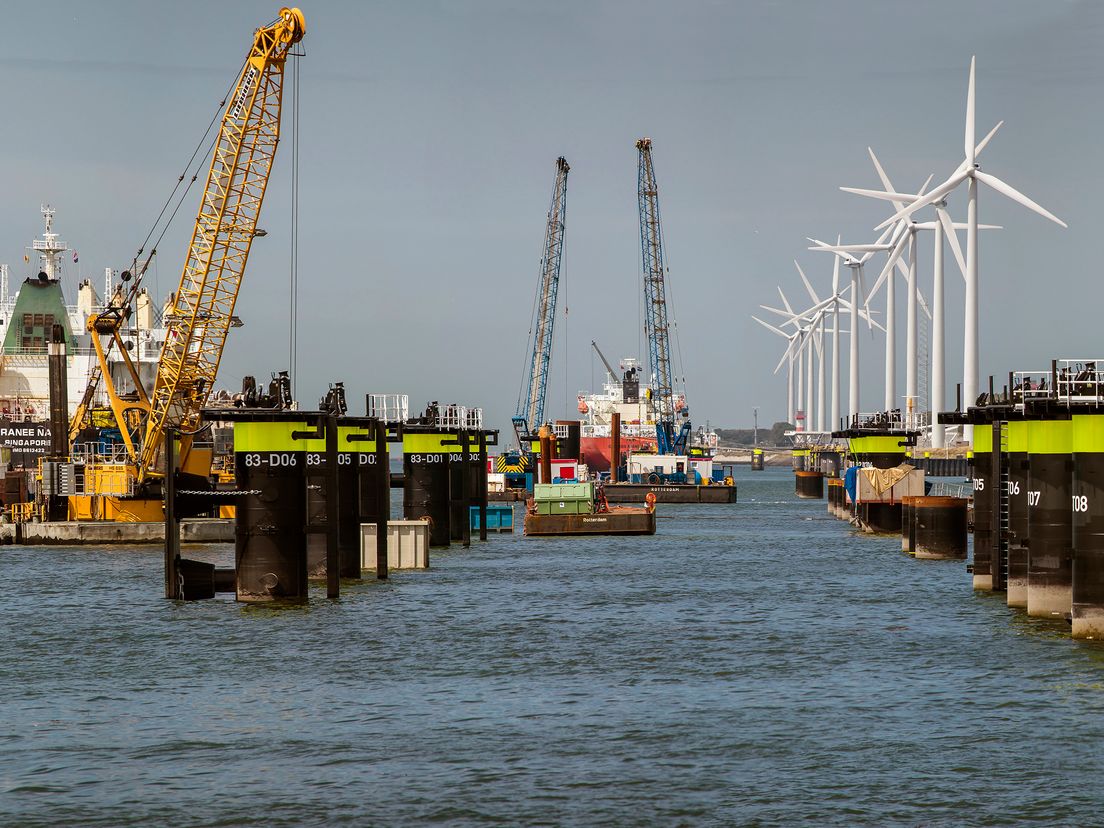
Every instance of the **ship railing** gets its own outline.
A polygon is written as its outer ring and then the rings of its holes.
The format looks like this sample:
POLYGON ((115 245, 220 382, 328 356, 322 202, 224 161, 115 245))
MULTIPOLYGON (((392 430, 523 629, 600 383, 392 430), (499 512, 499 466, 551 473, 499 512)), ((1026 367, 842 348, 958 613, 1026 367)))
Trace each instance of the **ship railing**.
POLYGON ((406 423, 409 419, 409 396, 405 394, 369 394, 367 398, 367 416, 377 418, 386 423, 406 423))
POLYGON ((554 435, 557 439, 566 440, 569 434, 569 427, 565 424, 553 424, 553 429, 554 435))
MULTIPOLYGON (((621 430, 623 436, 640 437, 654 437, 656 433, 654 424, 643 425, 639 424, 626 424, 622 423, 621 430)), ((609 438, 611 431, 610 425, 582 425, 581 430, 581 436, 595 438, 609 438)))
MULTIPOLYGON (((44 357, 48 356, 48 349, 45 344, 40 348, 8 347, 0 348, 0 356, 11 357, 29 356, 38 357, 44 357)), ((94 349, 90 347, 75 347, 67 350, 67 356, 86 356, 94 354, 94 349)))

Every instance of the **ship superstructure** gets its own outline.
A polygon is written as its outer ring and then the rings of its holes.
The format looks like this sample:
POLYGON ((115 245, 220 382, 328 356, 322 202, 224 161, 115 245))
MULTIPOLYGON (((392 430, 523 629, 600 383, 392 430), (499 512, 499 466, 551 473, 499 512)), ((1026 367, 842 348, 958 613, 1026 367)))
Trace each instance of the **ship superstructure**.
MULTIPOLYGON (((96 358, 87 323, 89 316, 102 311, 121 296, 122 283, 130 277, 125 271, 121 278, 111 269, 105 270, 102 297, 89 279, 74 279, 72 284, 65 284, 63 261, 70 248, 54 229, 55 209, 45 204, 41 209, 45 227, 42 236, 34 240, 23 260, 30 265, 37 258, 37 268, 12 290, 9 265, 0 266, 0 416, 13 421, 45 421, 49 411, 47 346, 53 324, 63 325, 67 341, 69 415, 78 407, 96 358), (75 296, 75 303, 67 302, 68 296, 75 296)), ((152 383, 166 332, 159 322, 149 295, 143 291, 137 297, 134 312, 124 331, 124 343, 143 383, 152 383)), ((109 358, 113 379, 121 393, 132 392, 121 354, 113 353, 109 358)), ((106 403, 106 397, 95 400, 96 405, 106 403)))
MULTIPOLYGON (((620 416, 621 449, 623 453, 652 454, 657 453, 656 409, 653 403, 654 395, 652 386, 641 381, 641 367, 637 359, 629 357, 619 361, 620 377, 602 357, 607 370, 601 393, 579 393, 578 398, 578 410, 583 420, 581 431, 581 449, 591 470, 595 472, 604 472, 610 469, 610 441, 614 413, 620 416)), ((718 444, 717 432, 699 427, 691 436, 690 445, 694 448, 711 454, 718 444)), ((685 407, 685 400, 679 395, 675 399, 676 406, 685 407)))

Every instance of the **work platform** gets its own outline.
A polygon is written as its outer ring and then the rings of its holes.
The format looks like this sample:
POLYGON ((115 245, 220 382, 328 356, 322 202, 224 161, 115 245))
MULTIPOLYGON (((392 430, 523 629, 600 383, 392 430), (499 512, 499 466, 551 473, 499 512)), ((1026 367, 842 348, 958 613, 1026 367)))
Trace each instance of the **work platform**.
POLYGON ((564 513, 545 515, 526 513, 524 523, 524 534, 532 536, 583 535, 654 535, 656 530, 656 518, 654 510, 620 507, 614 507, 608 512, 589 514, 576 514, 564 513))
MULTIPOLYGON (((144 544, 163 545, 165 541, 165 522, 71 521, 52 522, 32 522, 16 524, 0 524, 0 544, 47 545, 113 545, 117 544, 140 545, 144 544)), ((229 543, 234 541, 234 519, 195 518, 181 521, 181 542, 186 543, 229 543)))

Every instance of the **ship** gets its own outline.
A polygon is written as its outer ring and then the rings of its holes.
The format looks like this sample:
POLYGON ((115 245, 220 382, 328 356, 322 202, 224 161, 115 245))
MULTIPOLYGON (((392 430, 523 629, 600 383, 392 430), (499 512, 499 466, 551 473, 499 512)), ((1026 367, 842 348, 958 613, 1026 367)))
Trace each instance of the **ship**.
MULTIPOLYGON (((90 280, 77 277, 66 285, 63 270, 65 254, 70 252, 73 264, 79 264, 79 258, 54 230, 55 209, 45 204, 40 208, 45 227, 42 236, 33 240, 23 261, 29 265, 36 256, 38 267, 12 291, 9 280, 10 266, 0 263, 0 444, 11 452, 3 458, 13 466, 35 466, 38 456, 50 449, 48 347, 54 323, 63 326, 67 352, 68 414, 71 418, 82 399, 97 360, 92 336, 87 327, 89 317, 122 302, 131 273, 105 269, 102 296, 90 280), (67 302, 67 296, 75 296, 75 303, 67 302)), ((135 296, 134 311, 121 333, 128 354, 145 388, 151 388, 167 330, 159 321, 151 298, 143 287, 135 296)), ((113 386, 122 396, 135 393, 121 353, 110 349, 107 356, 113 386)), ((108 405, 103 380, 91 402, 94 408, 108 405)))
MULTIPOLYGON (((619 379, 607 364, 605 381, 601 393, 579 393, 578 398, 578 412, 583 418, 580 441, 581 459, 592 473, 611 471, 611 428, 614 413, 620 415, 620 447, 622 454, 655 454, 657 450, 657 439, 652 389, 646 386, 642 389, 640 364, 636 358, 623 358, 619 364, 621 375, 619 379)), ((700 427, 691 437, 691 445, 696 456, 711 456, 718 443, 717 433, 700 427)), ((675 401, 675 411, 684 411, 686 407, 685 399, 680 394, 675 401)))

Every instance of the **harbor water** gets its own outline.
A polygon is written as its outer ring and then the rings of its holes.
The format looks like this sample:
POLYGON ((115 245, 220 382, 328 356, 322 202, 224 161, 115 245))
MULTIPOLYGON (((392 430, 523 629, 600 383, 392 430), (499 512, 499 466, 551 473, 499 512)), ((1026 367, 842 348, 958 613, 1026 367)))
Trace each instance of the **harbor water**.
MULTIPOLYGON (((739 504, 663 506, 655 538, 538 539, 508 534, 433 554, 430 569, 347 586, 336 603, 315 588, 307 606, 286 608, 238 605, 227 598, 181 605, 162 599, 161 549, 0 548, 4 593, 0 603, 0 824, 26 826, 539 824, 616 825, 779 824, 912 825, 1099 824, 1104 797, 1099 770, 1104 733, 1104 646, 1069 640, 1067 624, 1028 619, 995 596, 974 595, 962 561, 917 561, 901 553, 899 538, 861 536, 827 514, 825 501, 796 500, 789 468, 738 473, 739 504)), ((228 561, 228 547, 205 553, 228 561)))

